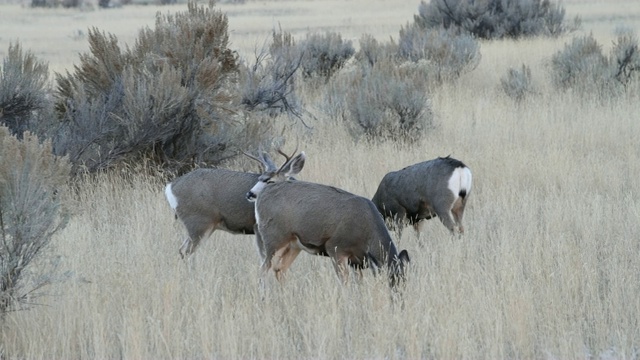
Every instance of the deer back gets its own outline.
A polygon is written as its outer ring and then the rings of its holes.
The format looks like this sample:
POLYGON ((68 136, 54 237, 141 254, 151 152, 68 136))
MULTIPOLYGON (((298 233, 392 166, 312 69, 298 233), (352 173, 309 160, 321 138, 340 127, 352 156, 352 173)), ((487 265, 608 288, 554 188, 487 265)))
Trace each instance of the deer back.
MULTIPOLYGON (((375 261, 381 264, 386 264, 397 255, 397 250, 380 214, 370 200, 330 186, 300 181, 287 181, 267 186, 257 198, 256 207, 256 216, 261 224, 261 233, 264 226, 270 233, 277 234, 273 239, 294 235, 298 237, 302 245, 311 249, 323 250, 327 247, 337 247, 342 251, 361 259, 373 256, 375 261)), ((269 241, 271 237, 267 236, 262 240, 269 241)))
POLYGON ((257 181, 260 174, 240 172, 223 169, 197 169, 171 182, 171 190, 177 202, 175 209, 176 213, 183 221, 187 222, 191 219, 203 219, 220 221, 229 232, 253 234, 253 227, 255 223, 254 206, 245 199, 245 194, 257 181))
POLYGON ((376 205, 380 212, 398 212, 393 208, 398 205, 408 209, 418 209, 421 202, 440 202, 453 201, 455 195, 449 190, 449 182, 456 169, 466 167, 461 161, 447 157, 434 159, 408 166, 400 170, 391 172, 384 176, 372 200, 376 205))

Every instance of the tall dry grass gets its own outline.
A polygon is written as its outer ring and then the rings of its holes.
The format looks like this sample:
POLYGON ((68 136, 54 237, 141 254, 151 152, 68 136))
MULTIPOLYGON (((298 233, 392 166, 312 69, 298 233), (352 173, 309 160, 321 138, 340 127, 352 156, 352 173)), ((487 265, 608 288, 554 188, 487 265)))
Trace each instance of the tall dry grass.
MULTIPOLYGON (((163 182, 140 175, 129 181, 114 175, 84 182, 75 197, 76 214, 66 229, 55 238, 53 253, 60 255, 70 280, 53 286, 42 306, 6 315, 0 336, 0 353, 7 358, 127 358, 131 359, 186 358, 578 358, 630 359, 640 357, 640 144, 640 108, 637 90, 628 96, 604 102, 592 101, 578 94, 554 92, 546 78, 548 58, 568 39, 483 42, 481 65, 456 83, 438 88, 431 95, 437 126, 418 144, 403 147, 392 143, 354 143, 341 125, 317 112, 312 130, 290 130, 289 139, 298 137, 309 158, 300 178, 337 186, 370 198, 385 173, 419 161, 449 154, 464 161, 474 172, 474 185, 464 218, 465 236, 452 238, 437 219, 426 222, 420 235, 407 230, 396 243, 409 250, 412 259, 406 287, 400 297, 391 294, 384 279, 365 274, 363 281, 341 286, 328 259, 301 254, 293 265, 283 286, 270 279, 264 301, 258 289, 259 259, 251 236, 234 236, 219 232, 203 242, 190 266, 180 261, 177 249, 186 233, 179 222, 175 222, 163 196, 163 182), (518 105, 502 93, 499 80, 509 66, 519 67, 524 61, 530 66, 539 94, 518 105)), ((597 36, 610 37, 610 32, 600 31, 597 36)))

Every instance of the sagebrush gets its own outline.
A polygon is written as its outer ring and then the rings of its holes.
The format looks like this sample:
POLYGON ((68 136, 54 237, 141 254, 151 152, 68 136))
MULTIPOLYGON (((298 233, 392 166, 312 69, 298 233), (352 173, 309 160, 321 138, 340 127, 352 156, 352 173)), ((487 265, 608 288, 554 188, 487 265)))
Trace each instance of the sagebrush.
MULTIPOLYGON (((169 15, 158 14, 154 29, 147 28, 140 31, 134 47, 122 49, 115 36, 103 33, 95 28, 89 31, 90 53, 80 55, 80 65, 75 66, 74 72, 57 76, 57 103, 58 121, 50 135, 54 138, 56 153, 69 155, 76 168, 94 171, 108 168, 120 163, 145 161, 178 172, 195 164, 216 164, 229 157, 238 154, 240 149, 260 142, 260 138, 247 139, 249 143, 241 142, 246 136, 245 128, 260 127, 263 123, 244 113, 239 106, 238 78, 239 66, 237 54, 229 48, 227 16, 218 9, 189 3, 187 11, 169 15)), ((268 128, 252 133, 268 137, 268 128)))
POLYGON ((415 24, 422 28, 450 29, 465 32, 479 38, 487 39, 516 38, 539 36, 558 36, 579 27, 581 22, 578 16, 569 25, 565 20, 565 9, 561 4, 546 0, 491 0, 485 1, 463 0, 432 0, 427 3, 421 0, 418 15, 414 15, 415 24))
POLYGON ((40 290, 51 282, 51 278, 55 275, 50 268, 34 274, 32 270, 32 264, 47 251, 53 236, 67 225, 69 212, 63 201, 66 186, 70 173, 70 165, 67 158, 61 158, 53 155, 51 141, 40 142, 36 136, 28 132, 24 133, 23 139, 19 140, 10 134, 8 127, 0 126, 0 314, 27 306, 41 294, 40 290))
POLYGON ((49 90, 48 83, 49 76, 47 64, 39 59, 30 51, 23 51, 21 45, 18 43, 10 46, 0 69, 0 124, 7 126, 14 135, 21 139, 23 131, 29 130, 34 131, 38 126, 37 117, 43 113, 50 114, 50 107, 51 103, 48 99, 49 90))

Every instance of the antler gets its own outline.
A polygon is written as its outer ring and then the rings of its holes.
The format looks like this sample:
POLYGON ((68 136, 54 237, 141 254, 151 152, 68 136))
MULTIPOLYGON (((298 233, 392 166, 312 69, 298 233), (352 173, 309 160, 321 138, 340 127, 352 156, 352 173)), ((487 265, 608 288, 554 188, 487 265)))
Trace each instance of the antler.
POLYGON ((242 151, 243 154, 248 157, 259 162, 262 166, 264 171, 272 171, 276 169, 275 165, 270 158, 266 153, 262 152, 262 154, 260 157, 256 157, 244 151, 242 151))
POLYGON ((298 149, 299 143, 299 139, 297 139, 296 146, 295 150, 291 153, 293 154, 289 156, 285 153, 279 148, 276 149, 276 151, 280 154, 285 157, 286 161, 283 164, 278 170, 279 173, 291 160, 296 153, 298 149))
POLYGON ((248 157, 261 163, 262 165, 263 163, 263 161, 261 159, 254 156, 244 151, 242 151, 243 154, 248 157))

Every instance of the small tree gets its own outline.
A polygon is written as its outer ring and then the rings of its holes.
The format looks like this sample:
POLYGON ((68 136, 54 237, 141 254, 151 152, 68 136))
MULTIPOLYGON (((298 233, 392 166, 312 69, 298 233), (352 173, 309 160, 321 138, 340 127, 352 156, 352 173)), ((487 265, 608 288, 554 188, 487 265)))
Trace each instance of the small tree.
POLYGON ((65 226, 68 213, 62 203, 62 194, 70 173, 70 165, 67 159, 53 155, 50 140, 40 144, 37 138, 28 132, 24 133, 24 137, 22 141, 11 135, 8 127, 0 126, 0 314, 26 305, 37 295, 36 291, 50 282, 44 273, 35 282, 27 283, 27 275, 31 264, 46 251, 54 234, 65 226))

